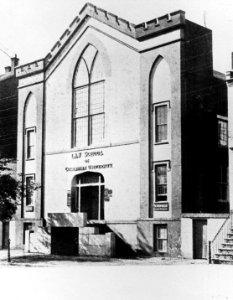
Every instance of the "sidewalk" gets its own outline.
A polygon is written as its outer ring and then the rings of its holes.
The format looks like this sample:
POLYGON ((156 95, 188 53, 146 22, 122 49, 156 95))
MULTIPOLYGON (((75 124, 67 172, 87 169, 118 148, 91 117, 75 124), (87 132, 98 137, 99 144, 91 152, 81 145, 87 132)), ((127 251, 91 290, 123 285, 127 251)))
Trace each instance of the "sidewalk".
POLYGON ((63 266, 66 265, 97 265, 95 264, 102 265, 140 265, 148 266, 151 265, 179 265, 202 264, 208 264, 208 260, 198 260, 178 258, 173 258, 165 257, 167 258, 155 257, 149 257, 144 258, 140 257, 132 258, 118 258, 96 257, 67 256, 49 255, 34 253, 26 253, 21 250, 11 250, 11 261, 12 262, 8 263, 8 254, 7 250, 0 250, 0 265, 23 266, 45 266, 49 267, 59 265, 63 266))

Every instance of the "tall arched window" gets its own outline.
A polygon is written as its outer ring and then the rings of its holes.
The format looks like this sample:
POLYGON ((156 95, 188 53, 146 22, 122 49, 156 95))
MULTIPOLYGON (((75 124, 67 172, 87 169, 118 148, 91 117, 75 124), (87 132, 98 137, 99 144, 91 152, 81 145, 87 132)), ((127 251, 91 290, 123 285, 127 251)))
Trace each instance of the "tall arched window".
POLYGON ((162 147, 158 145, 165 144, 169 144, 171 140, 171 134, 170 130, 171 124, 171 113, 170 109, 171 105, 171 79, 170 70, 168 65, 166 61, 160 56, 156 61, 152 70, 150 84, 151 82, 151 103, 152 107, 151 126, 151 135, 152 133, 151 139, 153 142, 153 153, 152 157, 153 165, 153 176, 154 202, 169 202, 169 187, 168 183, 170 180, 168 172, 170 168, 170 156, 162 156, 168 160, 161 161, 161 157, 157 156, 156 147, 162 147))
POLYGON ((92 45, 88 45, 78 62, 75 72, 73 82, 73 101, 72 124, 72 146, 75 147, 86 146, 100 143, 104 137, 104 83, 102 67, 100 56, 96 48, 92 45))
POLYGON ((33 205, 35 199, 35 195, 32 190, 32 185, 35 180, 35 174, 36 172, 35 165, 33 162, 36 158, 36 125, 37 121, 36 110, 36 100, 34 95, 30 94, 25 104, 24 111, 24 156, 23 154, 24 160, 24 165, 25 187, 25 199, 26 211, 29 212, 28 207, 33 205))

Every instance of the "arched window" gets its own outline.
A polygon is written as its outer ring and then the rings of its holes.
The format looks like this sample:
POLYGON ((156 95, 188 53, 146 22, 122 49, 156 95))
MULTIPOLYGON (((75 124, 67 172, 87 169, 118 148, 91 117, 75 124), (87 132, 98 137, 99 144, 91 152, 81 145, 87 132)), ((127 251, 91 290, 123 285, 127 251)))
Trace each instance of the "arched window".
MULTIPOLYGON (((150 99, 152 108, 151 123, 151 140, 153 143, 153 152, 152 156, 153 166, 153 184, 154 202, 169 202, 170 188, 168 183, 171 181, 170 176, 168 172, 170 169, 170 156, 167 156, 168 160, 161 160, 161 157, 157 155, 158 151, 154 150, 162 147, 158 145, 169 144, 171 140, 171 111, 170 107, 171 99, 171 79, 170 70, 168 65, 164 58, 160 56, 156 61, 153 67, 151 74, 150 83, 151 99, 150 99)), ((162 229, 165 233, 165 228, 162 229)), ((161 228, 158 229, 161 231, 161 228)))
POLYGON ((35 96, 31 93, 26 101, 24 109, 24 122, 23 126, 24 136, 24 154, 23 156, 25 160, 24 162, 25 190, 25 199, 26 211, 30 211, 28 207, 33 205, 35 199, 35 195, 32 189, 33 183, 35 180, 35 165, 30 162, 36 159, 36 125, 37 121, 36 110, 36 101, 35 96))
POLYGON ((73 100, 72 123, 72 146, 75 147, 87 146, 100 143, 104 137, 104 83, 102 67, 100 56, 96 48, 92 45, 88 45, 81 57, 76 68, 73 81, 73 100))

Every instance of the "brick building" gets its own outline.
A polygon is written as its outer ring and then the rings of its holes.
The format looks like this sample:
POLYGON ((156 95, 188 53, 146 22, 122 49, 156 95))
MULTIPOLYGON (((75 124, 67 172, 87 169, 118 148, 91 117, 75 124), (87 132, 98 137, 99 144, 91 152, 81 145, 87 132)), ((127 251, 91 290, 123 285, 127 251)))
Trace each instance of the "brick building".
MULTIPOLYGON (((9 168, 9 172, 13 172, 16 177, 16 167, 17 145, 17 116, 18 96, 18 92, 17 88, 18 84, 18 80, 15 75, 15 68, 18 64, 19 60, 16 56, 11 59, 11 66, 5 67, 5 73, 0 75, 0 159, 6 161, 7 161, 7 168, 9 168)), ((9 222, 3 222, 5 223, 0 222, 0 248, 5 248, 7 245, 7 241, 9 237, 9 222)))
POLYGON ((229 210, 227 172, 228 157, 226 128, 227 124, 227 101, 225 79, 223 75, 213 71, 212 58, 212 31, 186 19, 184 11, 177 11, 141 24, 135 25, 95 6, 86 4, 45 58, 16 68, 16 74, 19 81, 18 134, 18 173, 22 173, 26 184, 34 181, 41 187, 31 195, 26 195, 21 204, 21 210, 16 221, 12 222, 12 237, 15 247, 30 246, 30 250, 60 252, 66 251, 83 255, 111 255, 129 252, 162 255, 207 258, 207 241, 212 239, 224 221, 229 210))

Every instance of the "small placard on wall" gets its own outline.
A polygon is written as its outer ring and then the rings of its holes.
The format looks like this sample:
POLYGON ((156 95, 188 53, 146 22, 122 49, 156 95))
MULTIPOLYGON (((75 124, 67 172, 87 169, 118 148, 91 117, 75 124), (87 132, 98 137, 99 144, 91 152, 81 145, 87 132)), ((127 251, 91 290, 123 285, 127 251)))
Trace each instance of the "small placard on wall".
POLYGON ((169 209, 169 203, 165 202, 167 203, 154 203, 154 210, 157 211, 168 211, 169 209))
POLYGON ((110 199, 112 196, 112 190, 110 189, 105 188, 104 193, 104 200, 106 201, 110 201, 110 199))
POLYGON ((34 206, 26 206, 26 212, 34 212, 34 206))
POLYGON ((70 207, 71 205, 71 192, 69 189, 67 192, 67 206, 70 207))

